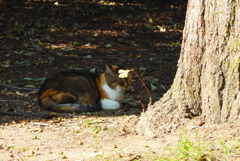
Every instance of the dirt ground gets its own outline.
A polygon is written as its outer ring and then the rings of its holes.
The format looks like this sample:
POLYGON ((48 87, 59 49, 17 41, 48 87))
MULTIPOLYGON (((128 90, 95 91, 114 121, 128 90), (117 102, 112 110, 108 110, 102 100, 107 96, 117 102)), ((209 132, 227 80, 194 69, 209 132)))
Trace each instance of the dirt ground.
MULTIPOLYGON (((179 56, 186 4, 181 3, 175 4, 153 3, 133 1, 88 1, 80 0, 68 1, 16 0, 6 1, 2 0, 0 4, 0 114, 0 160, 114 160, 158 160, 163 157, 168 157, 172 153, 165 147, 175 147, 179 140, 179 132, 166 135, 149 138, 139 135, 134 129, 143 109, 137 102, 141 100, 142 104, 148 104, 149 99, 145 90, 140 81, 135 77, 131 88, 127 93, 131 107, 125 106, 121 110, 78 114, 74 113, 54 113, 40 109, 37 103, 37 90, 45 77, 53 73, 66 70, 79 70, 102 71, 106 63, 119 65, 136 69, 150 90, 154 101, 158 100, 171 86, 177 67, 177 61, 179 56)), ((199 135, 205 139, 213 141, 221 138, 225 142, 239 139, 240 129, 230 124, 218 126, 212 125, 205 125, 199 129, 199 135)), ((199 118, 190 122, 184 131, 188 133, 190 138, 196 140, 196 131, 191 129, 199 123, 199 118)), ((221 150, 218 150, 217 157, 222 158, 221 150)), ((235 160, 239 157, 235 155, 227 158, 235 160)), ((210 150, 219 148, 211 146, 210 150)))

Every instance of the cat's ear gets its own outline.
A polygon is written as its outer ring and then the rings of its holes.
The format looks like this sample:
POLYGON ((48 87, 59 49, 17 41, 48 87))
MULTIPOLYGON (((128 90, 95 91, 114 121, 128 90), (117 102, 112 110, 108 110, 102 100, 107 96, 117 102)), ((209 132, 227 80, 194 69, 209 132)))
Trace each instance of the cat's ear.
POLYGON ((105 72, 111 74, 116 74, 118 72, 119 68, 118 66, 114 66, 107 64, 106 63, 106 68, 105 72))

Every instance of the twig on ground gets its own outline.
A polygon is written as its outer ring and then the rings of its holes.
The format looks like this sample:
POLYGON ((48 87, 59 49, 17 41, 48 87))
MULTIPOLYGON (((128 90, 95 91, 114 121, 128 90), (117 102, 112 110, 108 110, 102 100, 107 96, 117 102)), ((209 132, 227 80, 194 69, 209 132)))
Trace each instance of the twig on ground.
POLYGON ((4 111, 0 111, 0 114, 5 115, 18 115, 19 116, 24 114, 21 112, 12 112, 4 111))
POLYGON ((30 102, 23 101, 17 100, 0 100, 0 102, 5 102, 18 103, 29 104, 30 102))
POLYGON ((140 99, 137 99, 143 110, 144 113, 146 110, 146 108, 145 103, 144 105, 140 99))
MULTIPOLYGON (((152 102, 152 97, 148 88, 145 83, 139 75, 135 69, 132 69, 132 70, 141 82, 142 83, 144 87, 147 92, 149 99, 149 105, 150 105, 154 104, 152 102)), ((142 106, 143 104, 139 102, 142 106)), ((139 101, 139 100, 138 99, 138 101, 139 101)))
POLYGON ((191 128, 191 130, 202 127, 205 123, 205 121, 201 121, 198 125, 191 128))
POLYGON ((16 90, 21 90, 32 91, 36 91, 39 89, 33 88, 24 88, 7 85, 1 84, 0 85, 1 86, 9 88, 16 90))
POLYGON ((49 123, 45 123, 37 122, 30 122, 31 124, 36 125, 45 126, 49 126, 49 123))

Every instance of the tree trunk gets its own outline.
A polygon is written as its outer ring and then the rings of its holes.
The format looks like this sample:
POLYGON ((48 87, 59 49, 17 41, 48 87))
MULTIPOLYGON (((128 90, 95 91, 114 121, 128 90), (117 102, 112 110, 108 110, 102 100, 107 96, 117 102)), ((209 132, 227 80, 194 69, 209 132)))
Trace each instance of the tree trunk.
POLYGON ((190 120, 187 120, 196 116, 200 116, 208 123, 216 123, 231 122, 240 126, 240 4, 239 0, 189 0, 187 10, 180 58, 178 64, 178 69, 171 89, 157 102, 152 106, 150 106, 146 112, 141 115, 137 128, 138 132, 151 136, 172 131, 176 129, 181 125, 190 120))

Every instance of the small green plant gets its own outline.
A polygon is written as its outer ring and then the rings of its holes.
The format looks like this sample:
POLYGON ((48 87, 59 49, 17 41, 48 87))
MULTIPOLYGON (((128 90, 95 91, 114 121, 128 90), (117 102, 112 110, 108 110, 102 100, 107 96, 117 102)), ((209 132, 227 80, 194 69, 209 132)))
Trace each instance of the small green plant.
MULTIPOLYGON (((212 160, 211 157, 204 152, 205 146, 206 144, 201 141, 200 139, 195 142, 191 141, 187 135, 185 134, 181 134, 179 138, 179 140, 178 144, 176 148, 166 148, 172 153, 171 157, 158 160, 165 161, 174 161, 181 160, 198 161, 203 160, 207 161, 211 161, 212 160)), ((198 137, 197 131, 196 133, 197 137, 198 137)))
POLYGON ((92 131, 96 134, 99 133, 100 129, 101 131, 101 126, 100 126, 97 124, 96 124, 92 127, 92 131))
POLYGON ((14 145, 10 145, 9 147, 10 149, 14 149, 14 145))
POLYGON ((163 155, 160 156, 155 160, 160 161, 204 161, 225 160, 236 160, 240 155, 240 141, 236 139, 231 139, 225 138, 221 139, 219 138, 212 140, 207 139, 203 137, 200 137, 198 132, 199 131, 195 130, 195 134, 194 140, 190 139, 190 138, 187 134, 187 132, 184 132, 179 135, 179 140, 177 146, 173 148, 168 147, 166 148, 170 153, 171 154, 163 155))
POLYGON ((225 140, 225 139, 220 141, 218 147, 216 143, 215 145, 215 149, 218 149, 220 153, 221 155, 222 153, 221 158, 222 158, 226 160, 235 160, 235 158, 240 156, 240 141, 234 139, 232 140, 225 140))
MULTIPOLYGON (((102 127, 99 125, 99 120, 97 119, 95 120, 87 119, 85 123, 81 125, 84 127, 91 128, 94 133, 96 134, 100 132, 101 129, 102 131, 102 127)), ((105 131, 108 131, 108 127, 107 130, 105 131)))
POLYGON ((90 127, 90 126, 92 122, 92 120, 91 119, 87 119, 84 125, 86 127, 90 127))
POLYGON ((225 156, 229 156, 229 155, 231 151, 231 149, 226 145, 224 141, 220 141, 221 146, 223 147, 222 150, 225 156))

